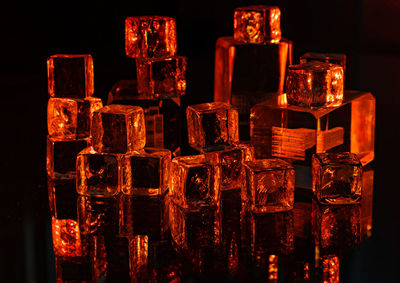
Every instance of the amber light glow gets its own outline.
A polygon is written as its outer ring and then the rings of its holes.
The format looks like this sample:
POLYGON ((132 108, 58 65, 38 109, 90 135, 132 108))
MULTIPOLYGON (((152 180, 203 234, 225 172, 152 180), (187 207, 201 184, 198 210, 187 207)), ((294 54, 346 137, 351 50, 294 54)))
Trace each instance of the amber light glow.
POLYGON ((75 220, 67 219, 57 219, 53 217, 52 220, 52 227, 53 247, 55 254, 59 256, 72 257, 81 257, 83 254, 82 246, 81 237, 78 224, 75 220))
POLYGON ((323 278, 323 282, 326 283, 338 283, 339 281, 339 258, 336 256, 328 256, 323 258, 322 258, 323 278))
POLYGON ((148 262, 148 236, 146 235, 137 235, 130 239, 129 243, 129 247, 130 263, 129 262, 130 268, 130 273, 131 279, 137 279, 138 275, 142 269, 146 267, 148 262))

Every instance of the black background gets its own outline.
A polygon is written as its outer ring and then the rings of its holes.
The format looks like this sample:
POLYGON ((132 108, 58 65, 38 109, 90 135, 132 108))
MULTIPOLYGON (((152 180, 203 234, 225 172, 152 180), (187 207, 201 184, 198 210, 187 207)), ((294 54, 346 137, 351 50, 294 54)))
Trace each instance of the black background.
POLYGON ((54 267, 48 260, 51 254, 50 235, 46 229, 47 197, 45 182, 45 152, 47 89, 46 58, 55 53, 91 53, 94 59, 95 75, 95 95, 104 99, 108 91, 117 80, 135 78, 135 66, 133 60, 126 58, 124 51, 124 19, 128 16, 157 14, 176 17, 178 34, 178 54, 188 56, 187 95, 184 99, 184 105, 211 101, 213 97, 213 79, 215 42, 218 37, 232 34, 234 8, 257 3, 278 5, 282 12, 282 35, 294 42, 294 62, 298 63, 298 57, 308 51, 344 53, 348 55, 346 78, 346 88, 371 91, 377 99, 375 176, 374 199, 374 222, 373 235, 344 267, 346 272, 345 282, 397 282, 398 254, 400 247, 400 214, 399 161, 400 67, 400 2, 395 0, 285 1, 193 1, 183 0, 167 1, 157 0, 135 1, 74 1, 54 1, 48 4, 36 1, 25 3, 19 1, 10 2, 2 9, 0 18, 2 55, 0 72, 1 88, 1 143, 0 159, 1 179, 0 282, 51 282, 54 267))

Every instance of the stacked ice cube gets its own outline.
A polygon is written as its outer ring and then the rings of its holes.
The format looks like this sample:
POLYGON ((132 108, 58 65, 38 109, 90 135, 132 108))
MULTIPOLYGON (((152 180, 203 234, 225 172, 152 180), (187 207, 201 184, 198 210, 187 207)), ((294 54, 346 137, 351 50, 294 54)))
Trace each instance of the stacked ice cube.
POLYGON ((91 114, 96 110, 102 107, 102 102, 100 98, 92 97, 94 91, 93 84, 93 61, 91 55, 72 55, 60 54, 49 57, 47 61, 48 81, 48 89, 50 96, 48 103, 47 114, 48 135, 47 140, 47 173, 50 178, 60 179, 71 178, 75 178, 75 162, 77 153, 90 144, 90 136, 91 114))

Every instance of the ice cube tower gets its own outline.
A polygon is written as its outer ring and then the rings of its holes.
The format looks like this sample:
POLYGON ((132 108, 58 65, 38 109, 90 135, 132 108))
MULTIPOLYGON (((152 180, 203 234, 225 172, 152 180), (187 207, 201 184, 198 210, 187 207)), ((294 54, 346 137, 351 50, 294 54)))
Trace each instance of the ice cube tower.
POLYGON ((49 178, 58 179, 75 178, 75 162, 77 153, 90 144, 90 134, 91 116, 94 111, 102 107, 102 102, 100 98, 92 97, 94 91, 93 82, 93 61, 91 55, 85 54, 79 55, 57 54, 49 57, 47 61, 48 83, 48 91, 50 95, 47 110, 47 124, 48 128, 47 147, 47 174, 49 178))

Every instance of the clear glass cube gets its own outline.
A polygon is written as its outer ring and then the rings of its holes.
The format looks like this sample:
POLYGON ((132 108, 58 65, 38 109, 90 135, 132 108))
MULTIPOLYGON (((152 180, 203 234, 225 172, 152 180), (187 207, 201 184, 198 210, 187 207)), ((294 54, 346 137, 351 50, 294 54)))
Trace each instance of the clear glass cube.
POLYGON ((146 141, 146 135, 144 113, 143 109, 137 106, 119 105, 115 104, 106 106, 94 112, 91 130, 92 144, 95 150, 100 152, 119 153, 124 153, 144 148, 146 141))
POLYGON ((238 145, 230 147, 222 151, 218 151, 206 153, 205 154, 210 163, 214 164, 220 167, 220 174, 221 179, 220 183, 221 187, 220 190, 226 190, 237 189, 242 187, 245 181, 245 174, 244 165, 243 165, 245 161, 250 161, 254 159, 254 149, 250 145, 242 144, 238 144, 238 145))
POLYGON ((276 212, 290 210, 293 208, 294 196, 295 172, 293 166, 283 160, 275 159, 260 159, 252 161, 245 162, 247 185, 247 191, 243 192, 244 194, 243 199, 250 204, 252 211, 256 213, 263 213, 276 212))
POLYGON ((90 129, 93 112, 103 107, 101 98, 89 97, 84 99, 56 98, 50 98, 48 102, 47 115, 47 121, 48 131, 50 136, 56 138, 71 139, 88 138, 90 134, 90 129))
POLYGON ((166 193, 169 187, 171 160, 171 153, 169 150, 160 148, 145 148, 142 150, 131 152, 124 155, 123 180, 122 193, 130 195, 140 195, 153 196, 162 195, 166 193))
POLYGON ((238 114, 237 110, 227 103, 215 102, 207 103, 189 106, 186 111, 188 130, 188 137, 190 146, 199 151, 204 152, 217 150, 221 150, 239 141, 238 124, 238 114))
POLYGON ((187 58, 182 56, 174 56, 174 57, 150 59, 136 59, 137 77, 137 85, 139 94, 145 96, 149 99, 161 99, 176 98, 185 95, 186 89, 186 70, 187 58))
POLYGON ((286 87, 287 100, 288 104, 298 106, 311 108, 312 107, 329 107, 340 106, 343 100, 344 84, 344 71, 342 66, 328 63, 313 61, 301 64, 289 66, 287 72, 286 87))
POLYGON ((155 58, 173 56, 176 54, 177 50, 176 27, 176 23, 175 19, 163 16, 140 16, 136 17, 128 17, 125 21, 125 51, 127 56, 133 58, 155 58))
POLYGON ((171 184, 170 193, 171 199, 183 207, 190 209, 196 209, 202 206, 218 206, 220 198, 220 171, 218 167, 208 162, 204 155, 196 155, 194 156, 187 156, 177 157, 172 160, 171 184))
POLYGON ((54 179, 71 179, 75 178, 76 174, 76 161, 78 153, 88 146, 89 143, 87 139, 70 140, 66 140, 58 138, 47 136, 47 149, 46 164, 47 174, 49 178, 54 179))
POLYGON ((91 96, 94 91, 93 76, 93 60, 91 55, 87 54, 78 55, 62 54, 57 54, 49 57, 47 61, 48 83, 48 91, 51 97, 56 97, 83 98, 91 96))
POLYGON ((346 204, 359 203, 362 195, 362 166, 356 154, 352 153, 321 153, 313 155, 312 167, 313 191, 316 197, 321 203, 330 204, 346 204))
POLYGON ((89 147, 79 153, 76 161, 77 181, 77 191, 80 195, 100 197, 111 197, 119 193, 122 188, 122 177, 123 155, 121 154, 106 153, 96 152, 93 148, 89 147))
POLYGON ((275 6, 269 6, 259 5, 257 6, 249 6, 236 8, 234 14, 234 36, 235 40, 246 43, 260 44, 271 43, 276 43, 280 41, 281 37, 280 19, 281 13, 280 9, 275 6))

